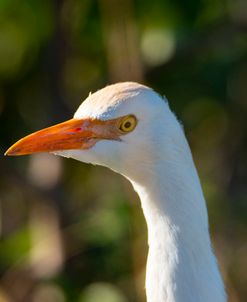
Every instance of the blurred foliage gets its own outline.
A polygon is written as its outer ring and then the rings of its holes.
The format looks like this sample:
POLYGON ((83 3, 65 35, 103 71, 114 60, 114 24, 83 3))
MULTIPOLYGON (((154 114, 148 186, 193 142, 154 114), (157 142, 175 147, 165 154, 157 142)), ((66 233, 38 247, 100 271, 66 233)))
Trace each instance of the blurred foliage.
MULTIPOLYGON (((247 141, 247 106, 246 93, 247 71, 247 2, 243 0, 194 0, 190 1, 176 0, 83 0, 0 0, 0 146, 1 154, 17 139, 35 130, 69 118, 87 94, 115 81, 133 80, 145 83, 168 97, 172 108, 184 125, 201 178, 208 205, 212 237, 222 270, 231 302, 247 301, 247 248, 246 244, 247 226, 247 171, 246 167, 247 141)), ((0 158, 1 243, 0 248, 0 301, 62 302, 66 301, 103 302, 145 301, 144 282, 146 254, 146 228, 137 197, 128 183, 119 176, 104 168, 90 166, 48 155, 38 155, 20 158, 0 158)))

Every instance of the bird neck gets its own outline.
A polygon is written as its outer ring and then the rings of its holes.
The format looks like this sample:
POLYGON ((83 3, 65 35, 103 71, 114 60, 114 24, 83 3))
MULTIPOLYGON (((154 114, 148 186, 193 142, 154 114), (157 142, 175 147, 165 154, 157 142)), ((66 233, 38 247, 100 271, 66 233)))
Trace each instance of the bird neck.
POLYGON ((142 206, 148 229, 148 235, 149 251, 147 265, 146 282, 147 302, 221 302, 225 301, 224 288, 213 252, 212 252, 208 229, 208 221, 207 212, 203 195, 197 173, 192 160, 185 163, 177 164, 166 162, 161 163, 156 167, 151 167, 145 177, 139 182, 132 181, 134 188, 140 196, 142 206))

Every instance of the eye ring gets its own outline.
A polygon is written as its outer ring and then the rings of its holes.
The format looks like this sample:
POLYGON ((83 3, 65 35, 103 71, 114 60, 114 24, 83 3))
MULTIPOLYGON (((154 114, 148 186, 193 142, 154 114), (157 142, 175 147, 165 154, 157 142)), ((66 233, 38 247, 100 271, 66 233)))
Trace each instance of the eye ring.
POLYGON ((119 130, 123 133, 126 133, 130 132, 134 130, 137 124, 137 120, 135 116, 133 115, 127 115, 129 116, 125 116, 120 122, 118 126, 119 130))

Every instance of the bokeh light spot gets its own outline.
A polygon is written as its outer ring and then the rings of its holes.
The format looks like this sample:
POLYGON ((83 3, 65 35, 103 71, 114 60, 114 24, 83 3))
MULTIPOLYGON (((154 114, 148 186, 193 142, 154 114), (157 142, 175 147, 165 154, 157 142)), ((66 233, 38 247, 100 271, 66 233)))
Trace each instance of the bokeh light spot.
POLYGON ((81 297, 79 301, 82 302, 127 302, 127 300, 125 297, 117 287, 112 285, 113 284, 101 283, 95 283, 90 285, 82 292, 82 293, 81 297))
POLYGON ((62 171, 62 165, 61 158, 59 157, 44 153, 40 153, 42 154, 37 154, 33 155, 30 157, 28 173, 29 178, 31 182, 37 186, 42 188, 44 189, 48 189, 56 185, 61 175, 62 171))
POLYGON ((34 291, 33 296, 32 302, 65 302, 65 296, 61 288, 56 285, 52 284, 48 284, 44 285, 41 285, 34 291))
POLYGON ((149 29, 144 32, 141 43, 141 49, 143 57, 145 63, 152 66, 160 65, 168 61, 173 56, 175 49, 175 37, 173 32, 169 30, 161 28, 155 29, 149 29))

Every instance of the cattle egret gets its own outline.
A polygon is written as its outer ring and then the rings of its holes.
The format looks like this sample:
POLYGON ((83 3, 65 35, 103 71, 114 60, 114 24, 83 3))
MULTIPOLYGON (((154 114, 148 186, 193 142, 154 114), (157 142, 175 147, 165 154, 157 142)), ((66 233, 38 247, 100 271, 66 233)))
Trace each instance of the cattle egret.
POLYGON ((34 133, 22 139, 7 150, 6 155, 21 155, 39 152, 49 152, 84 162, 105 166, 125 176, 132 184, 140 199, 148 229, 148 240, 149 248, 146 277, 146 293, 148 302, 226 302, 226 296, 216 259, 212 250, 208 227, 208 219, 206 206, 199 179, 183 129, 175 116, 171 111, 167 102, 150 88, 133 82, 125 82, 108 86, 92 94, 80 105, 73 118, 67 121, 34 133))

